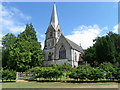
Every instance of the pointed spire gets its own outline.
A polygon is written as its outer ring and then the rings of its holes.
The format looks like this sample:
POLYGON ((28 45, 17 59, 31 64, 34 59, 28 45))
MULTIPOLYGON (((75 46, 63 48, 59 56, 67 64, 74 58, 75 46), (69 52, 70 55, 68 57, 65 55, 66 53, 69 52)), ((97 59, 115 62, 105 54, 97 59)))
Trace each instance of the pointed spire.
POLYGON ((51 19, 50 24, 54 27, 55 31, 58 24, 58 19, 57 15, 56 6, 54 2, 53 9, 51 19))

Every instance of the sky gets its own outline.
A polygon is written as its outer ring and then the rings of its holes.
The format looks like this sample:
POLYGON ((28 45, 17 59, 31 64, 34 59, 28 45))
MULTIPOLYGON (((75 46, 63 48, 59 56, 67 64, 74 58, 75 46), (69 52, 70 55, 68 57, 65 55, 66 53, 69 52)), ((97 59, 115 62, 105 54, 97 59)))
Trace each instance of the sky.
MULTIPOLYGON (((115 33, 118 33, 118 6, 117 2, 56 2, 56 5, 59 23, 63 34, 64 36, 73 41, 77 44, 82 46, 84 50, 85 49, 86 49, 93 45, 93 41, 96 37, 105 35, 109 32, 111 31, 115 33)), ((0 38, 6 34, 8 33, 12 33, 16 35, 17 37, 17 35, 25 30, 25 25, 28 24, 32 23, 37 33, 38 41, 42 43, 42 48, 44 47, 45 33, 49 25, 53 7, 54 2, 2 2, 4 3, 0 3, 0 16, 2 20, 0 20, 0 30, 0 38)))

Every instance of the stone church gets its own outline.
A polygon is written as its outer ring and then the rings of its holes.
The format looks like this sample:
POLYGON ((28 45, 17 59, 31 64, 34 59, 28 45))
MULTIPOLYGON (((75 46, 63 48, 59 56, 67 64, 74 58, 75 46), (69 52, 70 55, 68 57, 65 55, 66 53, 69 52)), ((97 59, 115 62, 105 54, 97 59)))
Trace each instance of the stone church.
POLYGON ((54 3, 53 8, 52 14, 51 18, 50 23, 47 30, 45 34, 46 34, 46 38, 44 44, 45 42, 44 51, 43 49, 45 57, 44 64, 44 66, 52 66, 54 64, 63 65, 61 64, 67 63, 73 67, 77 67, 78 66, 78 62, 79 62, 81 58, 81 54, 83 54, 83 50, 82 47, 76 44, 70 40, 68 39, 62 34, 61 29, 59 24, 58 19, 56 8, 56 6, 54 3))

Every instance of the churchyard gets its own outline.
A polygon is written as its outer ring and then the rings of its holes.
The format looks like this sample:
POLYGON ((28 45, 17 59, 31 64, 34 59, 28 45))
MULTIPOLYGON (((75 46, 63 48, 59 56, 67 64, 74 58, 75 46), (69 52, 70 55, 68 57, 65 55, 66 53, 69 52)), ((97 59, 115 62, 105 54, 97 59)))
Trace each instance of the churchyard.
POLYGON ((89 66, 80 66, 76 68, 72 68, 72 67, 66 64, 62 65, 63 66, 56 65, 52 67, 36 67, 29 70, 23 73, 23 72, 16 73, 16 72, 7 71, 7 70, 3 72, 3 79, 2 88, 118 88, 119 84, 118 85, 119 75, 115 70, 116 69, 112 67, 112 64, 108 63, 104 63, 103 65, 102 63, 98 70, 98 68, 93 68, 89 66), (106 69, 106 71, 111 69, 112 71, 108 73, 109 72, 102 72, 105 70, 101 69, 104 68, 106 69), (101 66, 102 68, 100 68, 101 66))
MULTIPOLYGON (((2 48, 0 48, 0 59, 1 57, 0 62, 2 62, 2 67, 0 67, 1 82, 2 88, 117 88, 119 87, 120 75, 120 35, 115 33, 111 32, 108 33, 103 36, 97 37, 93 39, 94 44, 86 49, 84 49, 80 46, 76 44, 72 41, 63 36, 62 32, 61 32, 57 17, 56 8, 55 4, 54 3, 53 11, 48 29, 46 32, 46 38, 45 42, 44 49, 41 48, 42 44, 38 39, 37 33, 35 29, 32 24, 26 24, 24 31, 19 33, 18 35, 14 35, 14 33, 9 33, 5 34, 2 38, 2 48)), ((92 30, 91 27, 90 30, 92 30)), ((97 28, 98 30, 98 25, 97 28)))
MULTIPOLYGON (((119 54, 119 49, 118 47, 115 54, 114 51, 110 52, 108 51, 114 50, 116 49, 111 42, 108 41, 112 45, 108 44, 106 47, 106 43, 103 46, 105 46, 105 48, 109 48, 107 52, 107 54, 105 49, 98 49, 102 47, 100 43, 100 42, 105 39, 105 42, 108 38, 108 36, 99 38, 96 43, 96 47, 91 47, 87 49, 82 57, 85 61, 88 61, 88 64, 79 65, 78 67, 73 67, 67 63, 60 65, 55 64, 49 67, 43 66, 44 57, 43 52, 40 48, 40 45, 36 38, 35 31, 34 32, 33 27, 30 23, 30 25, 26 25, 26 30, 17 37, 16 37, 12 34, 8 34, 3 37, 3 43, 5 48, 3 50, 2 59, 3 63, 2 66, 0 73, 2 73, 2 87, 5 88, 66 88, 71 87, 75 88, 92 87, 106 87, 110 88, 114 87, 117 88, 119 79, 120 79, 119 54), (17 42, 13 42, 9 47, 8 42, 9 41, 5 41, 10 37, 12 37, 12 41, 17 39, 17 42), (22 72, 26 73, 22 79, 18 78, 17 72, 22 72), (33 37, 29 36, 29 30, 33 33, 35 37, 33 37), (28 81, 19 82, 15 82, 16 78, 18 80, 26 80, 28 81), (23 36, 28 35, 28 41, 26 41, 23 36), (95 53, 95 49, 99 51, 95 53), (117 54, 116 58, 113 57, 117 54), (105 53, 104 58, 103 57, 104 52, 105 53), (31 40, 31 42, 27 42, 30 40, 31 40), (109 54, 106 57, 105 55, 109 54), (21 44, 23 44, 22 46, 21 48, 21 44), (36 44, 34 47, 32 46, 36 44), (102 52, 102 54, 100 53, 98 52, 102 52), (29 73, 31 73, 30 75, 29 77, 29 73), (97 54, 98 56, 95 55, 97 54)), ((109 33, 111 38, 119 38, 119 36, 119 35, 111 33, 109 33)), ((118 46, 119 46, 119 42, 118 44, 116 39, 115 42, 112 43, 114 43, 118 46)))

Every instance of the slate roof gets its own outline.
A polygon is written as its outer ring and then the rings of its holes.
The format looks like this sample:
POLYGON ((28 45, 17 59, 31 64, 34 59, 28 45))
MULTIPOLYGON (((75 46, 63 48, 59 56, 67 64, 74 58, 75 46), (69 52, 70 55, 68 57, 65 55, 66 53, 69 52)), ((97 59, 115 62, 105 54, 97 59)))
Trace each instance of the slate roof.
POLYGON ((69 43, 72 48, 83 53, 84 52, 81 46, 78 45, 72 41, 66 38, 67 42, 69 43))

